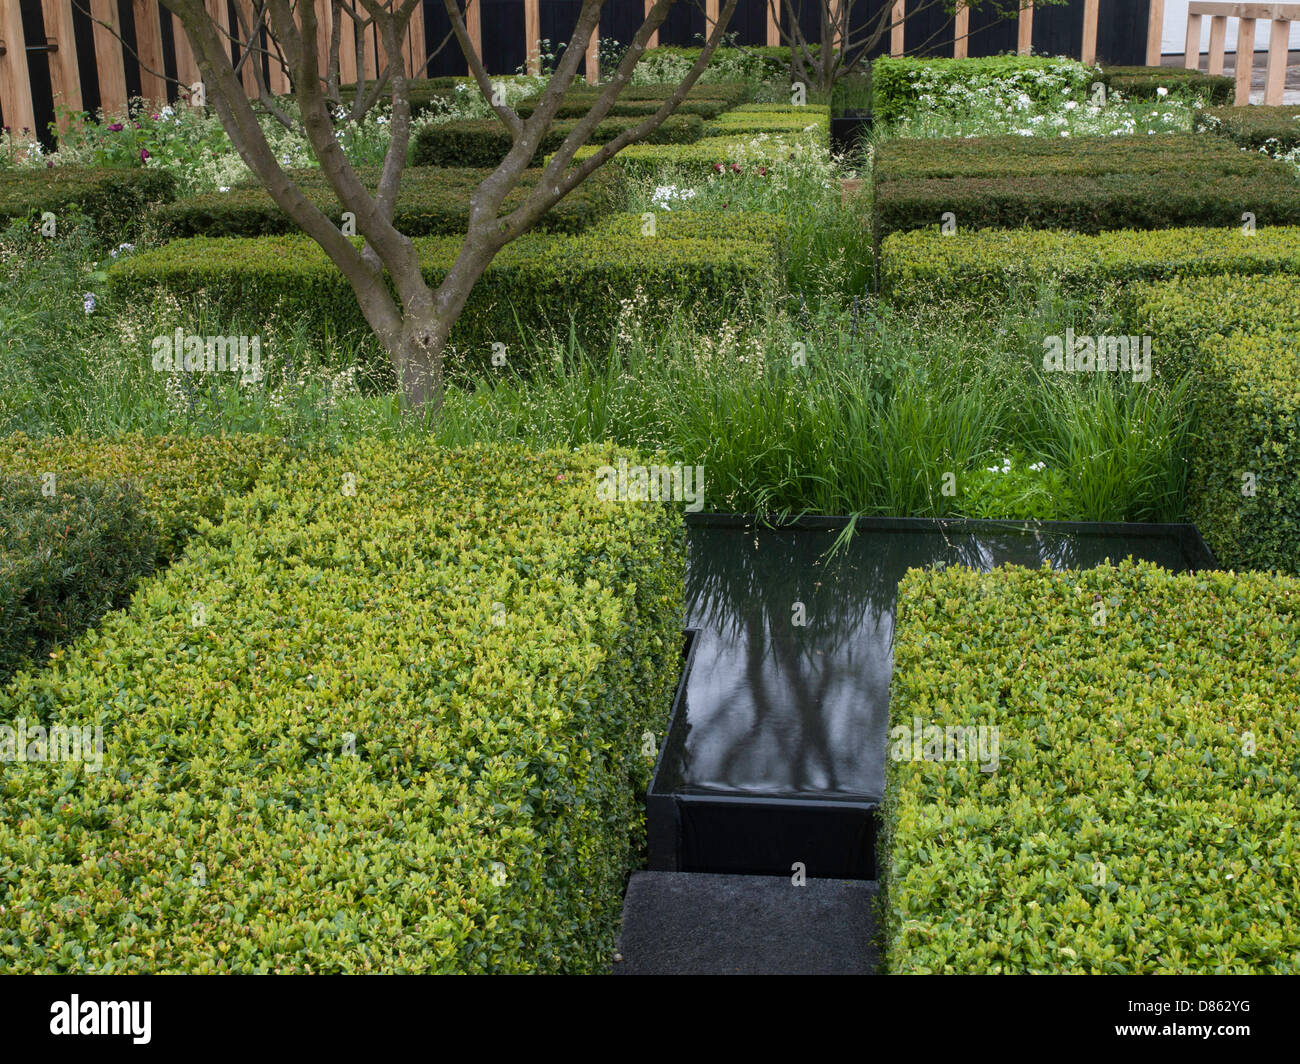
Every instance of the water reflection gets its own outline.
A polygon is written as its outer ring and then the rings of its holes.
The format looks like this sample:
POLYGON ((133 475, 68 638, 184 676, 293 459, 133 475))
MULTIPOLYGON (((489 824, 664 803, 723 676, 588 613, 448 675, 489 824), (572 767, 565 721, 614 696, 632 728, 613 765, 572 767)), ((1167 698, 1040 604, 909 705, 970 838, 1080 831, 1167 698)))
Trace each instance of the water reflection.
POLYGON ((843 550, 829 554, 839 532, 694 526, 688 528, 687 625, 701 628, 683 716, 668 745, 659 790, 674 793, 880 798, 883 786, 896 588, 908 568, 959 565, 986 571, 1004 564, 1080 569, 1131 555, 1178 570, 1185 568, 1182 546, 1176 536, 1124 536, 1045 525, 971 526, 963 522, 926 523, 922 529, 871 529, 859 532, 843 550))

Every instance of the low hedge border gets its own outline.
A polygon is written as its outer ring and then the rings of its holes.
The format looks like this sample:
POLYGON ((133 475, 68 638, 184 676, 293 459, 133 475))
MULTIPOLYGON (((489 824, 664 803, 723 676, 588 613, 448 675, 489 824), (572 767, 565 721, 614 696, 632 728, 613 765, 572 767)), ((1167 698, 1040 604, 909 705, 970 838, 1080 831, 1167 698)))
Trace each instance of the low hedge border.
POLYGON ((1196 95, 1209 104, 1231 104, 1235 98, 1235 79, 1217 75, 1211 75, 1178 67, 1108 66, 1102 68, 1102 81, 1111 90, 1116 91, 1126 98, 1137 99, 1157 99, 1162 88, 1179 95, 1196 95))
MULTIPOLYGON (((513 137, 499 120, 494 117, 489 119, 456 120, 422 127, 414 136, 411 157, 413 165, 429 167, 472 167, 495 168, 503 161, 513 146, 513 137)), ((644 143, 665 144, 683 144, 698 140, 704 131, 701 116, 677 114, 667 118, 645 138, 644 143)), ((596 126, 587 144, 603 145, 640 124, 641 117, 608 117, 596 126)), ((578 123, 570 121, 555 121, 542 137, 534 163, 557 150, 578 123)))
MULTIPOLYGON (((181 198, 157 211, 160 225, 169 236, 257 236, 300 231, 290 217, 281 211, 263 187, 250 185, 229 190, 181 198)), ((468 224, 470 196, 493 171, 486 169, 454 169, 411 167, 405 171, 394 215, 394 225, 408 236, 464 234, 468 224)), ((610 163, 593 174, 545 215, 536 229, 543 232, 578 233, 623 205, 626 195, 621 172, 610 163)), ((292 172, 292 176, 309 200, 340 226, 343 212, 326 180, 314 169, 292 172)), ((541 177, 540 169, 524 173, 518 187, 503 203, 503 214, 518 206, 541 177)), ((358 172, 364 183, 372 190, 378 185, 378 170, 368 169, 358 172)))
POLYGON ((875 181, 873 223, 877 244, 891 232, 939 225, 943 214, 954 214, 959 229, 1010 228, 1018 227, 1064 229, 1087 233, 1118 229, 1149 229, 1240 224, 1244 212, 1254 213, 1259 225, 1300 225, 1300 178, 1287 163, 1238 151, 1206 151, 1205 141, 1176 135, 1159 144, 1167 148, 1164 160, 1107 138, 1110 148, 1095 142, 1077 149, 1074 142, 1049 141, 1056 150, 1040 147, 1022 162, 1011 152, 1016 138, 999 138, 966 150, 954 146, 954 162, 935 164, 940 173, 951 173, 967 162, 976 176, 920 177, 926 159, 935 159, 939 144, 894 153, 887 147, 875 181), (1000 163, 993 149, 1004 143, 1007 153, 1000 163), (894 178, 900 171, 910 176, 894 178))
POLYGON ((39 761, 7 766, 0 778, 0 866, 7 870, 0 924, 0 965, 10 972, 440 972, 596 972, 607 970, 616 942, 624 884, 644 842, 643 793, 652 767, 643 736, 663 734, 680 665, 683 551, 681 514, 671 505, 601 502, 596 491, 598 468, 618 461, 612 449, 538 453, 498 447, 450 451, 369 442, 281 467, 233 506, 228 521, 194 543, 186 557, 40 675, 22 674, 0 697, 0 719, 103 728, 103 768, 39 761), (208 624, 191 624, 191 603, 205 602, 208 624), (340 490, 351 475, 355 497, 340 490))
POLYGON ((1241 147, 1257 151, 1289 152, 1300 147, 1300 106, 1209 107, 1197 113, 1194 120, 1196 130, 1215 132, 1224 135, 1241 147))
POLYGON ((779 105, 762 106, 746 105, 707 123, 704 132, 706 137, 751 135, 764 133, 782 134, 807 132, 817 136, 821 142, 829 144, 830 113, 828 107, 779 105))
MULTIPOLYGON (((820 130, 792 132, 788 131, 775 133, 737 134, 704 137, 694 143, 678 145, 634 144, 622 149, 614 159, 626 173, 652 176, 666 168, 678 169, 693 174, 702 175, 743 158, 751 164, 774 166, 789 157, 799 143, 814 143, 820 147, 826 144, 827 134, 820 130)), ((574 161, 581 161, 597 150, 593 145, 579 149, 574 161)))
POLYGON ((1222 565, 1242 569, 1276 569, 1300 574, 1300 285, 1293 274, 1261 277, 1199 277, 1137 287, 1130 295, 1132 328, 1157 337, 1197 372, 1198 441, 1189 455, 1189 504, 1192 516, 1222 565))
MULTIPOLYGON (((504 248, 475 287, 451 337, 458 354, 453 367, 474 370, 488 366, 493 343, 518 344, 523 337, 537 338, 551 331, 567 334, 572 324, 584 338, 603 344, 618 320, 622 303, 642 295, 652 316, 684 303, 721 318, 741 299, 763 297, 781 267, 779 242, 765 219, 674 211, 656 217, 656 237, 643 236, 641 216, 614 215, 577 237, 528 234, 504 248)), ((146 293, 161 288, 183 299, 200 295, 207 303, 228 307, 231 313, 267 314, 276 307, 336 334, 364 334, 364 322, 347 282, 313 241, 299 235, 252 238, 192 238, 145 250, 110 267, 109 290, 126 300, 147 298, 146 293)), ((463 240, 452 237, 428 237, 415 240, 427 281, 436 285, 455 259, 463 240)))
POLYGON ((997 727, 998 769, 984 773, 977 763, 891 757, 887 762, 882 827, 885 964, 890 973, 1293 973, 1300 969, 1299 866, 1295 829, 1295 735, 1300 682, 1295 632, 1300 606, 1300 582, 1254 574, 1172 574, 1154 565, 1128 563, 1059 574, 1009 567, 984 575, 962 568, 909 572, 900 585, 889 716, 894 727, 997 727), (1099 601, 1108 607, 1104 628, 1092 623, 1099 601))
POLYGON ((124 605, 139 579, 151 571, 156 560, 157 526, 136 490, 128 484, 68 478, 53 483, 49 495, 36 477, 0 475, 0 683, 6 682, 23 665, 45 657, 53 646, 67 641, 97 622, 106 612, 124 605))
POLYGON ((935 228, 894 233, 883 240, 881 256, 881 286, 883 294, 899 305, 967 300, 977 305, 1003 301, 1051 282, 1074 295, 1095 295, 1111 285, 1185 277, 1230 274, 1300 274, 1300 227, 1266 226, 1247 237, 1239 227, 1222 229, 1184 228, 1143 231, 1123 230, 1090 235, 1052 230, 1026 229, 961 231, 946 237, 935 228))
POLYGON ((150 168, 87 168, 60 166, 39 170, 6 170, 0 189, 0 222, 25 218, 38 223, 45 212, 53 213, 59 222, 62 216, 74 211, 91 219, 102 238, 109 240, 138 233, 154 205, 168 202, 176 194, 176 181, 167 171, 150 168))
POLYGON ((1044 177, 1049 175, 1094 176, 1116 173, 1150 173, 1191 170, 1200 173, 1248 175, 1277 169, 1268 161, 1243 153, 1228 144, 1193 133, 1118 137, 1093 136, 1064 139, 1011 136, 956 138, 894 138, 877 145, 872 175, 877 185, 917 179, 977 179, 1015 177, 1044 177))
POLYGON ((31 478, 31 483, 41 483, 44 476, 53 473, 55 487, 66 480, 128 481, 141 493, 146 510, 158 524, 158 558, 164 564, 178 556, 186 541, 208 522, 219 522, 228 501, 245 493, 284 452, 284 444, 272 438, 257 436, 152 437, 130 434, 114 439, 68 436, 33 438, 19 433, 0 438, 0 469, 6 476, 31 478))

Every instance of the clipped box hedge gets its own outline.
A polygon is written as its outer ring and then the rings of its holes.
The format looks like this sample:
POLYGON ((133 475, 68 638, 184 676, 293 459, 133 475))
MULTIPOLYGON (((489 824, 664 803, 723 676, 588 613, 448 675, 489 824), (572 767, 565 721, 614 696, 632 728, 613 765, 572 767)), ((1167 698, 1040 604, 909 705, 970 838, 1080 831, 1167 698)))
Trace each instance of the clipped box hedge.
POLYGON ((0 682, 7 681, 20 666, 43 659, 53 647, 86 630, 108 611, 124 604, 138 580, 153 568, 156 556, 157 526, 134 487, 124 483, 67 478, 54 482, 48 495, 38 477, 0 475, 0 682))
POLYGON ((767 105, 744 105, 707 123, 705 127, 705 135, 711 137, 738 136, 760 134, 784 134, 808 132, 815 135, 824 143, 829 143, 830 107, 810 105, 800 106, 771 104, 767 105))
MULTIPOLYGON (((694 143, 678 145, 634 144, 622 149, 614 159, 626 173, 651 176, 666 168, 678 169, 694 175, 705 175, 720 165, 727 166, 743 159, 749 165, 776 166, 793 154, 801 144, 812 143, 822 148, 827 142, 827 132, 821 129, 704 137, 694 143)), ((590 146, 578 149, 574 161, 581 161, 599 149, 590 146)))
MULTIPOLYGON (((290 217, 281 210, 263 187, 249 184, 229 190, 181 198, 159 209, 158 218, 167 233, 173 236, 256 236, 300 231, 290 217)), ((464 234, 468 226, 470 197, 492 170, 409 167, 404 174, 394 214, 394 225, 408 236, 464 234)), ((538 231, 576 233, 586 229, 598 219, 621 207, 625 196, 621 172, 612 164, 602 167, 543 216, 538 231)), ((309 200, 340 226, 343 211, 327 181, 317 170, 302 170, 290 174, 309 200)), ((503 203, 503 214, 517 208, 542 175, 540 170, 525 171, 517 187, 503 203)), ((371 190, 378 186, 378 169, 364 169, 358 175, 371 190)))
POLYGON ((153 206, 169 201, 176 192, 176 181, 167 171, 153 168, 88 168, 60 166, 39 170, 6 170, 0 185, 0 223, 16 219, 29 219, 38 224, 44 212, 54 213, 57 223, 66 221, 69 214, 81 214, 91 219, 102 236, 108 240, 138 232, 153 206))
POLYGON ((5 887, 0 917, 0 967, 9 972, 447 972, 597 972, 607 969, 615 946, 624 883, 644 843, 643 792, 652 768, 644 735, 663 735, 680 664, 683 554, 681 515, 673 506, 600 502, 596 490, 598 467, 617 460, 612 450, 537 453, 498 447, 454 451, 368 442, 279 469, 233 506, 227 522, 193 543, 184 558, 39 675, 23 674, 0 697, 0 721, 26 714, 50 724, 103 727, 103 770, 56 762, 7 765, 0 777, 0 861, 5 887), (207 624, 193 625, 193 603, 205 604, 207 624))
POLYGON ((1112 287, 1132 282, 1225 274, 1300 274, 1300 227, 1266 226, 1247 237, 1240 226, 1220 229, 1189 228, 1142 231, 1122 230, 1092 235, 1058 231, 1026 229, 961 231, 946 237, 935 228, 893 233, 883 241, 880 260, 881 292, 900 305, 962 300, 984 305, 1031 293, 1049 282, 1072 294, 1095 297, 1112 287))
MULTIPOLYGON (((666 314, 685 304, 722 318, 737 301, 766 293, 781 264, 778 246, 764 220, 712 213, 700 220, 688 212, 663 212, 656 218, 656 237, 643 235, 641 216, 614 215, 578 236, 528 234, 503 248, 474 289, 451 335, 459 357, 452 365, 473 369, 488 366, 493 344, 536 340, 549 331, 567 334, 572 324, 584 338, 603 344, 616 322, 622 303, 642 295, 648 314, 666 314)), ((127 301, 147 298, 157 288, 187 299, 200 293, 208 305, 225 306, 230 313, 268 314, 275 309, 310 322, 323 334, 366 334, 364 322, 349 285, 317 245, 301 235, 252 238, 191 238, 141 252, 113 265, 109 274, 109 289, 127 301)), ((453 237, 428 237, 415 240, 427 282, 437 284, 454 261, 463 241, 453 237)))
MULTIPOLYGON (((1078 140, 1046 140, 1027 163, 1014 154, 1027 138, 995 138, 969 152, 974 176, 922 177, 919 164, 891 162, 891 148, 885 148, 875 182, 873 222, 877 241, 896 231, 939 226, 944 213, 954 214, 959 229, 1008 228, 1050 228, 1092 233, 1116 229, 1149 229, 1240 224, 1244 212, 1253 212, 1259 225, 1300 225, 1300 178, 1289 164, 1257 155, 1215 149, 1203 139, 1176 135, 1165 141, 1144 137, 1166 148, 1163 162, 1110 137, 1083 146, 1084 161, 1075 164, 1078 140), (999 143, 1006 153, 1000 164, 995 157, 999 143)), ((936 156, 941 145, 953 145, 954 157, 961 157, 960 141, 943 141, 919 150, 906 148, 915 157, 936 156)), ((942 165, 939 173, 950 173, 959 163, 942 165)))
POLYGON ((1189 170, 1246 176, 1277 169, 1268 162, 1237 151, 1232 145, 1193 133, 1119 137, 1101 136, 1062 138, 1007 136, 956 138, 892 138, 881 143, 876 150, 873 174, 877 184, 920 179, 977 179, 1058 175, 1093 177, 1116 173, 1152 173, 1189 170))
POLYGON ((1160 345, 1196 373, 1197 440, 1189 452, 1189 504, 1192 516, 1222 565, 1242 569, 1276 569, 1300 574, 1300 285, 1293 274, 1259 277, 1202 277, 1138 287, 1131 295, 1130 329, 1160 338, 1160 345))
POLYGON ((146 437, 134 433, 112 439, 78 435, 36 438, 19 433, 0 438, 0 474, 30 478, 36 484, 52 472, 56 488, 66 480, 127 481, 142 495, 145 509, 158 525, 158 560, 167 563, 178 555, 188 538, 209 522, 219 522, 227 502, 246 493, 285 450, 281 441, 260 436, 146 437))
MULTIPOLYGON (((513 137, 497 117, 457 120, 422 127, 413 138, 412 161, 415 166, 442 167, 476 167, 495 168, 503 161, 513 146, 513 137)), ((645 137, 645 143, 666 144, 689 143, 699 139, 703 132, 703 121, 699 115, 671 115, 645 137)), ((587 144, 603 145, 639 125, 644 119, 638 116, 606 117, 592 131, 587 144)), ((556 120, 542 137, 534 162, 558 150, 577 124, 574 120, 556 120)))
POLYGON ((1110 89, 1129 99, 1158 99, 1162 87, 1172 94, 1181 96, 1196 95, 1209 104, 1231 104, 1235 97, 1235 79, 1219 75, 1211 75, 1179 67, 1108 66, 1102 68, 1101 80, 1110 89))
POLYGON ((1300 581, 1221 573, 1175 575, 1148 563, 1057 573, 1008 567, 987 575, 960 568, 910 572, 900 585, 889 715, 894 726, 997 727, 998 770, 987 774, 974 762, 889 759, 882 821, 885 963, 893 973, 1293 973, 1300 971, 1300 857, 1294 825, 1300 657, 1295 639, 1300 581), (1104 626, 1092 625, 1098 601, 1108 608, 1104 626))
POLYGON ((1257 151, 1289 152, 1300 147, 1300 106, 1238 106, 1218 107, 1204 109, 1195 115, 1195 125, 1198 130, 1209 131, 1224 135, 1241 147, 1257 151))

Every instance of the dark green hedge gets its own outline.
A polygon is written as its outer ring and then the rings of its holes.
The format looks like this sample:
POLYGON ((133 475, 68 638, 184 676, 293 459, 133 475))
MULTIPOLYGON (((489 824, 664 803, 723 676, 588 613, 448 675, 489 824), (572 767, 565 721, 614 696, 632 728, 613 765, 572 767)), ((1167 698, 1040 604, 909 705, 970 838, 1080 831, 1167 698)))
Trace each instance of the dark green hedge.
POLYGON ((103 727, 103 768, 36 761, 0 772, 1 966, 7 972, 354 973, 602 972, 611 966, 626 877, 638 862, 644 839, 643 793, 652 769, 644 735, 662 736, 680 666, 684 542, 680 512, 672 505, 601 502, 596 491, 598 467, 618 462, 611 449, 537 453, 497 446, 456 451, 368 442, 277 469, 136 600, 40 675, 22 674, 0 697, 0 719, 103 727), (207 624, 192 624, 194 601, 206 605, 207 624))
POLYGON ((1300 970, 1300 925, 1293 910, 1300 891, 1300 860, 1295 833, 1296 707, 1300 702, 1296 649, 1300 581, 1249 574, 1174 575, 1151 564, 1058 573, 1009 567, 984 575, 962 568, 910 572, 900 585, 889 714, 893 727, 998 728, 998 770, 984 773, 977 762, 891 757, 887 762, 881 845, 886 969, 892 973, 1295 973, 1300 970), (1094 626, 1098 602, 1106 607, 1105 624, 1094 626))
POLYGON ((978 179, 999 177, 1096 176, 1117 173, 1149 173, 1189 170, 1246 176, 1273 169, 1269 162, 1240 152, 1228 144, 1195 134, 1159 134, 1144 136, 1097 136, 1065 138, 1006 136, 959 138, 891 138, 877 145, 873 175, 878 184, 921 179, 978 179))
POLYGON ((1131 328, 1159 338, 1160 345, 1197 372, 1195 399, 1199 415, 1198 439, 1189 456, 1191 514, 1222 565, 1236 568, 1277 569, 1300 574, 1300 287, 1294 274, 1260 277, 1210 277, 1185 279, 1139 288, 1132 295, 1131 328), (1254 475, 1253 495, 1245 490, 1244 474, 1254 475))
POLYGON ((1111 89, 1131 99, 1157 99, 1160 87, 1167 89, 1171 95, 1185 96, 1195 94, 1209 104, 1231 104, 1235 97, 1235 79, 1222 76, 1214 76, 1178 67, 1110 66, 1102 69, 1102 81, 1111 89))
MULTIPOLYGON (((736 300, 765 292, 781 263, 775 240, 754 236, 763 219, 710 214, 703 219, 677 210, 657 215, 655 238, 641 235, 641 218, 616 215, 578 236, 528 235, 503 248, 473 292, 451 336, 462 366, 475 367, 487 364, 495 341, 513 345, 553 330, 566 334, 572 322, 584 336, 599 342, 608 336, 620 312, 620 304, 641 294, 649 315, 667 314, 684 303, 721 318, 736 300)), ((143 299, 151 289, 163 288, 184 299, 201 291, 206 302, 248 314, 268 313, 277 306, 326 333, 364 332, 363 321, 349 286, 316 245, 303 236, 282 236, 247 239, 190 238, 138 253, 110 268, 109 288, 127 300, 143 299)), ((416 239, 426 279, 436 285, 454 260, 462 241, 447 236, 416 239)))
POLYGON ((54 646, 68 641, 99 621, 104 614, 124 604, 140 578, 150 572, 155 563, 158 529, 137 490, 125 483, 56 477, 48 497, 39 476, 0 476, 0 682, 6 682, 25 663, 39 664, 54 646))
POLYGON ((1221 133, 1242 147, 1257 151, 1263 150, 1288 152, 1300 146, 1300 106, 1253 106, 1208 108, 1196 114, 1195 123, 1197 129, 1221 133))
POLYGON ((1093 234, 1104 230, 1239 225, 1244 211, 1255 214, 1258 226, 1300 224, 1300 179, 1291 165, 1256 154, 1217 150, 1194 137, 1176 136, 1142 138, 1165 148, 1163 158, 1114 138, 1079 141, 1045 140, 1027 160, 1014 154, 1029 138, 999 138, 964 150, 958 140, 939 143, 952 146, 956 162, 934 163, 941 173, 951 173, 967 161, 974 176, 921 177, 922 168, 937 157, 939 145, 898 150, 887 147, 875 184, 874 224, 877 241, 894 231, 939 226, 942 214, 952 212, 959 230, 1018 227, 1064 229, 1093 234), (999 146, 1007 153, 1000 164, 995 156, 999 146))
MULTIPOLYGON (((298 227, 282 212, 262 187, 249 185, 225 193, 215 192, 182 198, 161 208, 157 217, 171 236, 253 236, 295 232, 298 227)), ((394 217, 398 230, 410 236, 463 234, 467 229, 470 197, 492 170, 410 167, 404 174, 394 217)), ((611 163, 595 173, 544 216, 537 228, 544 232, 577 233, 621 206, 625 196, 621 172, 611 163)), ((334 194, 318 170, 295 171, 291 175, 309 199, 336 223, 341 225, 342 211, 334 194)), ((523 175, 517 188, 505 201, 503 214, 518 206, 542 174, 540 170, 529 170, 523 175)), ((376 169, 362 170, 359 175, 369 188, 376 188, 379 174, 376 169)))
MULTIPOLYGON (((485 119, 459 120, 421 128, 413 140, 412 161, 415 166, 456 167, 466 166, 494 168, 505 158, 513 144, 512 137, 497 117, 485 119)), ((645 143, 668 144, 689 143, 699 139, 703 130, 703 122, 699 115, 672 115, 645 138, 645 143)), ((640 124, 642 117, 607 118, 595 127, 587 143, 595 145, 605 144, 640 124)), ((557 150, 576 125, 576 121, 555 121, 542 138, 533 162, 538 163, 547 155, 557 150)))
POLYGON ((43 212, 52 212, 60 223, 72 212, 89 217, 105 240, 137 233, 154 205, 169 201, 176 192, 176 181, 167 171, 149 168, 83 168, 59 166, 40 170, 6 170, 0 183, 0 222, 13 219, 29 219, 38 224, 43 212))

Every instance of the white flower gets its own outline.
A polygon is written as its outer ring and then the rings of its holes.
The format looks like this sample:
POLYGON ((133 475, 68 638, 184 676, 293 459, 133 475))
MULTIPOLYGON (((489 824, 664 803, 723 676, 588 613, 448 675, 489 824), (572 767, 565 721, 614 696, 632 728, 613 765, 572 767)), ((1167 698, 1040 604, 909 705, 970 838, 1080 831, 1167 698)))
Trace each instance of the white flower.
POLYGON ((1169 91, 1166 87, 1162 86, 1157 88, 1157 96, 1164 97, 1168 95, 1169 91))
POLYGON ((96 300, 93 292, 83 293, 83 308, 86 315, 93 313, 96 308, 96 300))

